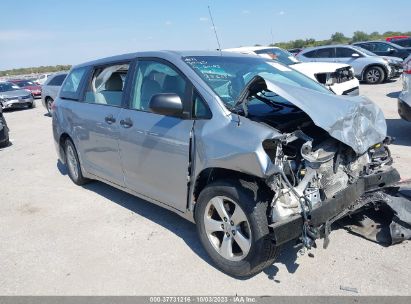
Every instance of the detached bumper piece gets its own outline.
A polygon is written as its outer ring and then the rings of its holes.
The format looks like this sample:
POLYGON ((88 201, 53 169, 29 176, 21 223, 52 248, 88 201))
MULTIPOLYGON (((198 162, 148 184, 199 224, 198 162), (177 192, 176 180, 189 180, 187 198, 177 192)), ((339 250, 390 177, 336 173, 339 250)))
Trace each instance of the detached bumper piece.
POLYGON ((339 224, 351 233, 362 237, 385 246, 396 244, 406 240, 411 239, 411 180, 406 183, 400 183, 395 187, 385 192, 381 191, 373 192, 363 199, 369 202, 369 208, 356 212, 342 220, 339 224))
POLYGON ((359 87, 355 87, 349 90, 344 91, 342 95, 353 96, 359 96, 359 87))
MULTIPOLYGON (((369 192, 384 191, 384 189, 397 183, 400 179, 400 175, 393 167, 388 170, 371 175, 365 176, 338 193, 332 198, 323 202, 322 204, 313 208, 310 214, 309 225, 319 231, 319 235, 325 238, 324 247, 328 246, 328 235, 330 231, 331 224, 340 219, 364 207, 368 202, 361 198, 369 192)), ((292 240, 298 239, 302 234, 302 230, 305 224, 301 215, 295 215, 283 221, 271 224, 270 226, 273 230, 273 240, 278 246, 292 240)))

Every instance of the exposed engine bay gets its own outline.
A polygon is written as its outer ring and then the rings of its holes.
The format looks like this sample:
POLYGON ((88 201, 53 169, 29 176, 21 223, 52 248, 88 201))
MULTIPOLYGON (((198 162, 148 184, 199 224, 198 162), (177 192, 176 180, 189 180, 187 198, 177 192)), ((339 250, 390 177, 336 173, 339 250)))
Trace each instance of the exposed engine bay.
MULTIPOLYGON (((276 138, 268 139, 263 142, 263 148, 276 168, 276 172, 267 179, 267 184, 274 193, 269 216, 272 223, 288 221, 296 216, 302 216, 302 223, 300 240, 305 247, 310 248, 315 244, 315 240, 321 236, 326 237, 325 248, 328 244, 328 235, 333 222, 362 208, 377 206, 377 203, 396 201, 393 197, 389 197, 383 192, 386 185, 382 177, 385 171, 392 170, 392 160, 388 146, 391 142, 391 138, 387 137, 367 147, 368 143, 360 143, 345 130, 349 136, 345 137, 340 130, 335 129, 333 133, 326 129, 326 121, 318 123, 309 115, 287 99, 266 88, 266 81, 257 75, 242 94, 238 105, 241 105, 241 114, 253 120, 270 126, 281 132, 283 136, 276 138), (378 176, 374 183, 372 193, 379 193, 384 199, 366 199, 367 195, 359 197, 353 197, 353 201, 332 218, 319 226, 311 225, 311 211, 326 202, 334 200, 338 194, 350 188, 356 189, 359 180, 378 176), (261 106, 269 107, 264 111, 260 110, 261 106), (343 139, 347 139, 351 145, 344 143, 343 139)), ((372 123, 372 119, 379 120, 378 114, 372 117, 368 116, 368 123, 372 123)), ((353 117, 353 121, 362 120, 361 114, 353 117)), ((370 135, 381 138, 382 131, 370 135)), ((347 201, 348 195, 341 200, 347 201)), ((362 112, 368 115, 367 111, 362 112)))

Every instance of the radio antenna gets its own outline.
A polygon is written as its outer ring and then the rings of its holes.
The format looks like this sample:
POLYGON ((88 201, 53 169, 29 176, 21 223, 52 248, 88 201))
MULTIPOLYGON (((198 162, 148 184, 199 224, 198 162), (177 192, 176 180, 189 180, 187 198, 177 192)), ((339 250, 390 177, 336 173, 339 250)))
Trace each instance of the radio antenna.
POLYGON ((210 6, 208 6, 208 10, 209 12, 210 18, 213 28, 216 38, 218 46, 218 49, 221 53, 221 47, 218 36, 214 22, 210 6))

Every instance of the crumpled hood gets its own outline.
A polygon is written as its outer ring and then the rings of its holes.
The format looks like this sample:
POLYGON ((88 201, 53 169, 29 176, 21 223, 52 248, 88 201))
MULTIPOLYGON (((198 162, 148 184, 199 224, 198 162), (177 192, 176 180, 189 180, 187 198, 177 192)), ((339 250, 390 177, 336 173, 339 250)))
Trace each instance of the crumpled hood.
POLYGON ((268 89, 284 98, 302 110, 313 120, 314 124, 328 132, 333 137, 349 146, 358 154, 362 154, 375 144, 383 141, 386 137, 387 129, 385 118, 380 108, 367 98, 361 96, 349 97, 323 93, 308 89, 282 83, 265 80, 268 89))

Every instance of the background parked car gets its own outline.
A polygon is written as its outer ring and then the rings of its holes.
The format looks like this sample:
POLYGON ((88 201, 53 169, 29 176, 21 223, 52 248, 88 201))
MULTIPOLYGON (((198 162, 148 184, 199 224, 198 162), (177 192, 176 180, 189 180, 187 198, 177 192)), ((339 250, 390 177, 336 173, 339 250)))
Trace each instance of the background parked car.
POLYGON ((373 53, 360 47, 352 45, 331 45, 329 46, 324 46, 309 48, 305 49, 297 55, 297 59, 302 61, 325 62, 337 62, 351 65, 354 69, 355 76, 361 81, 371 84, 377 84, 392 78, 396 75, 395 69, 390 65, 395 65, 392 63, 390 64, 389 59, 380 57, 373 53))
POLYGON ((9 143, 9 129, 8 127, 5 119, 2 112, 2 108, 0 106, 0 147, 3 147, 8 145, 9 143))
POLYGON ((407 48, 411 48, 411 38, 402 38, 404 39, 400 39, 392 40, 391 42, 400 46, 407 48))
POLYGON ((34 99, 30 91, 26 90, 27 89, 22 89, 18 86, 10 82, 0 82, 0 105, 3 109, 27 107, 31 108, 35 106, 34 99))
POLYGON ((292 49, 291 49, 286 50, 295 56, 304 49, 300 48, 294 48, 292 49))
POLYGON ((404 62, 404 71, 402 79, 403 81, 403 87, 402 91, 399 96, 398 101, 398 110, 400 117, 406 120, 411 122, 411 56, 409 56, 404 62))
POLYGON ((353 43, 353 45, 358 46, 372 52, 377 55, 382 56, 389 56, 398 57, 403 59, 407 58, 410 54, 411 50, 405 48, 396 44, 390 42, 382 41, 368 41, 364 42, 359 42, 353 43))
POLYGON ((41 86, 30 80, 11 80, 10 82, 14 83, 15 84, 20 87, 20 88, 29 90, 32 94, 34 98, 41 98, 41 86))
POLYGON ((47 109, 47 110, 50 116, 51 114, 51 106, 53 101, 54 101, 58 94, 60 88, 63 82, 67 75, 66 71, 65 72, 57 73, 49 76, 47 80, 42 87, 42 92, 41 97, 43 106, 47 109))
POLYGON ((36 77, 35 82, 39 84, 39 85, 43 85, 47 80, 50 75, 51 74, 44 74, 40 75, 37 79, 36 77))
POLYGON ((386 41, 390 42, 394 40, 408 38, 410 38, 410 36, 401 35, 399 36, 392 36, 386 37, 386 41))
POLYGON ((276 60, 304 74, 312 79, 321 83, 338 95, 359 95, 359 81, 355 78, 353 68, 346 64, 336 63, 314 62, 305 62, 304 64, 287 51, 277 47, 260 47, 246 47, 227 49, 223 50, 226 51, 247 54, 252 54, 276 60))

